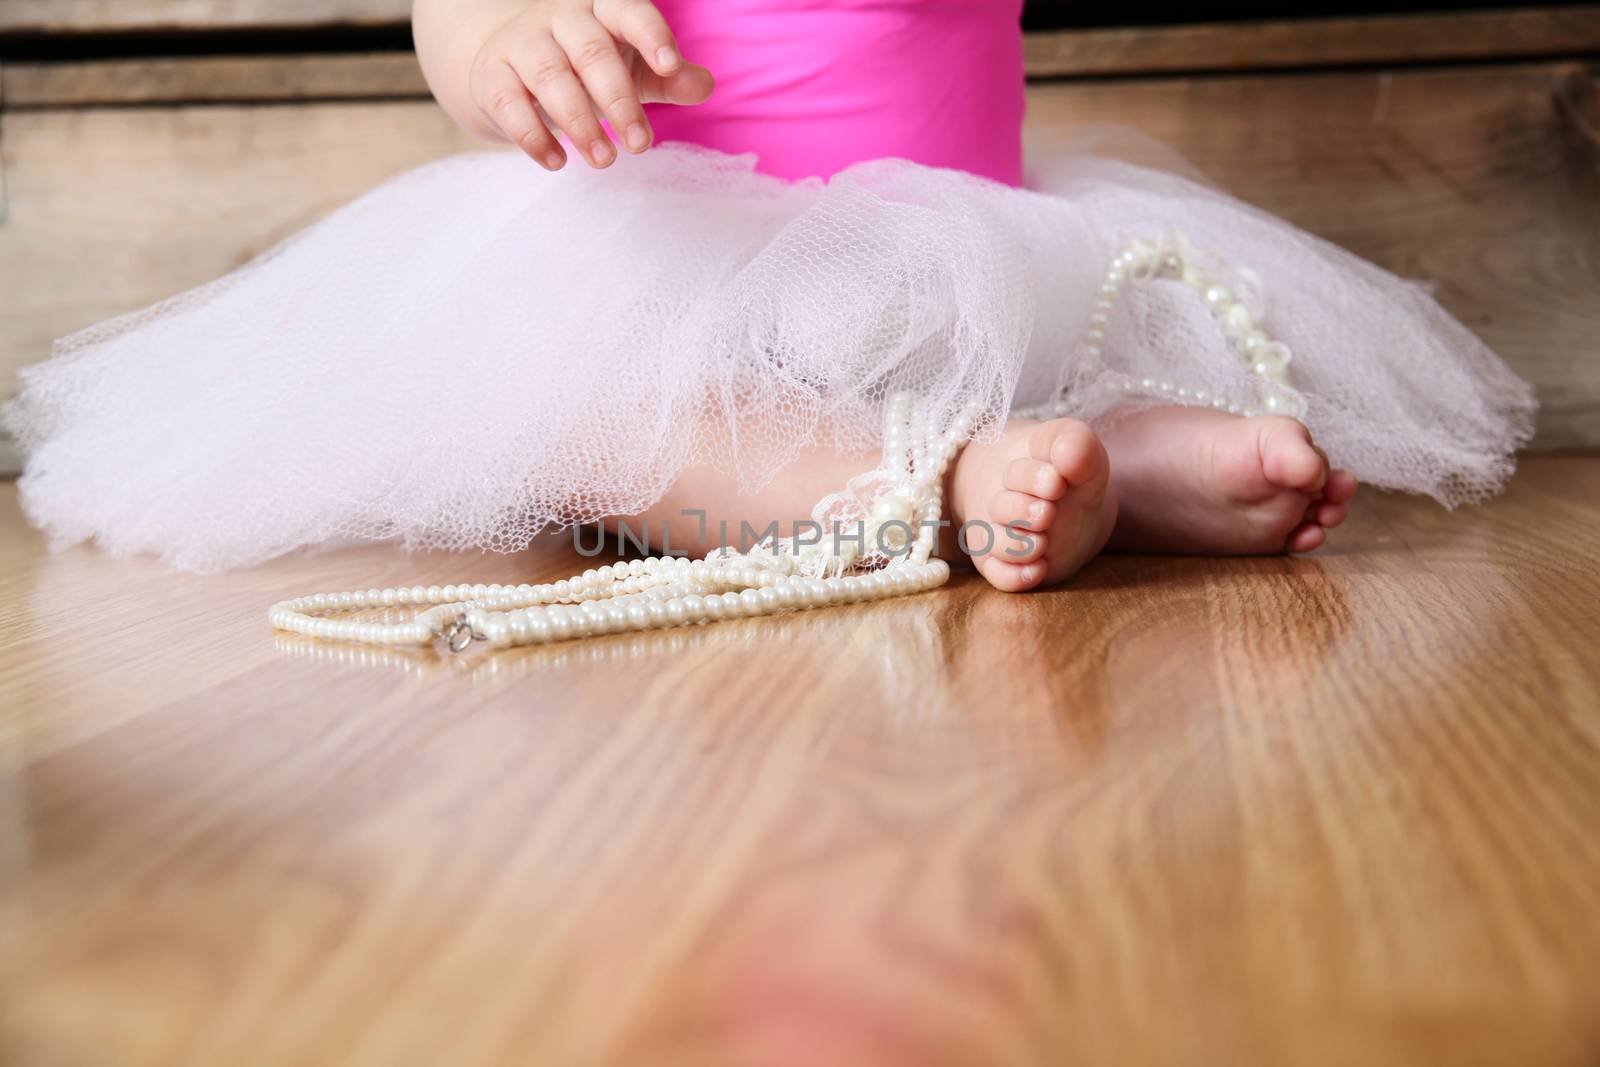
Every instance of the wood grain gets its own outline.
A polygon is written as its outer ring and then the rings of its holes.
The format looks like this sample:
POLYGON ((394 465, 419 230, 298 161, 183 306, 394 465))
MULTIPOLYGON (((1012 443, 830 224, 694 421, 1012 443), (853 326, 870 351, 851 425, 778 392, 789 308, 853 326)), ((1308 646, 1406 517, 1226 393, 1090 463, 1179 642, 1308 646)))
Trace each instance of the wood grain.
POLYGON ((1026 66, 1030 77, 1071 77, 1451 62, 1530 57, 1573 57, 1600 54, 1600 5, 1547 8, 1531 7, 1480 11, 1241 22, 1217 22, 1155 27, 1112 27, 1030 34, 1025 39, 1026 66))
POLYGON ((427 100, 429 93, 418 62, 412 53, 372 53, 364 54, 167 57, 46 63, 13 63, 0 67, 0 98, 7 109, 117 107, 157 104, 216 104, 296 101, 427 100))
POLYGON ((45 34, 147 32, 224 29, 275 29, 336 26, 395 26, 409 23, 410 0, 0 0, 0 34, 45 34))
POLYGON ((79 548, 52 556, 20 522, 9 487, 0 503, 1 920, 13 984, 0 1007, 0 1046, 15 1065, 550 1064, 1532 1064, 1589 1067, 1600 1053, 1600 458, 1530 459, 1505 498, 1451 515, 1418 500, 1367 495, 1327 552, 1289 560, 1102 558, 1063 591, 1009 598, 973 580, 902 602, 501 653, 365 652, 272 636, 262 617, 267 602, 303 591, 402 582, 546 580, 582 565, 560 541, 517 557, 406 557, 383 546, 284 560, 244 573, 196 579, 79 548))
MULTIPOLYGON (((1488 59, 1570 57, 1600 53, 1600 5, 1575 5, 1407 15, 1187 23, 1161 26, 1113 26, 1030 33, 1026 40, 1027 69, 1035 77, 1124 75, 1224 70, 1254 70, 1399 63, 1454 62, 1488 59)), ((0 35, 165 33, 369 27, 400 28, 409 24, 410 0, 0 0, 0 35)))

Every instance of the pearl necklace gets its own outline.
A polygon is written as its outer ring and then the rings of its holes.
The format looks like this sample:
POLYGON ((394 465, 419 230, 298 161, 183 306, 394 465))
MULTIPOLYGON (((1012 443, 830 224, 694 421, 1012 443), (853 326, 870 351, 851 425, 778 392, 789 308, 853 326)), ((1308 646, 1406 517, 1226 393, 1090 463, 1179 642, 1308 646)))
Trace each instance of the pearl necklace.
POLYGON ((653 556, 589 570, 577 577, 546 585, 430 586, 315 595, 274 604, 268 618, 275 628, 314 637, 382 645, 424 645, 443 637, 452 651, 461 651, 475 638, 498 648, 606 634, 646 630, 889 598, 936 588, 947 581, 950 567, 941 559, 895 565, 873 573, 816 579, 759 565, 722 567, 718 561, 653 556), (323 617, 321 613, 403 605, 432 605, 405 624, 355 622, 323 617))
MULTIPOLYGON (((427 645, 440 638, 453 653, 463 651, 474 639, 501 648, 766 615, 903 596, 936 588, 948 581, 949 564, 933 556, 943 505, 943 479, 959 450, 970 437, 981 411, 969 405, 944 432, 935 427, 908 394, 898 394, 886 405, 882 463, 861 482, 885 484, 856 538, 834 537, 832 546, 768 540, 743 553, 723 547, 698 560, 664 555, 616 563, 549 584, 417 586, 310 595, 273 604, 267 617, 274 628, 317 638, 390 646, 427 645), (363 609, 426 606, 405 623, 376 623, 336 617, 363 609)), ((1300 416, 1304 402, 1286 383, 1291 351, 1256 328, 1249 310, 1203 270, 1180 239, 1166 249, 1137 240, 1112 260, 1080 350, 1085 373, 1120 393, 1156 397, 1248 416, 1264 410, 1300 416), (1136 379, 1108 370, 1101 361, 1107 325, 1126 283, 1179 278, 1204 299, 1232 348, 1259 381, 1257 403, 1243 405, 1162 379, 1136 379)), ((1032 418, 1069 415, 1078 407, 1067 386, 1050 405, 1012 412, 1032 418)), ((821 515, 845 493, 826 499, 815 512, 821 515)))
MULTIPOLYGON (((1194 406, 1209 406, 1217 410, 1248 417, 1266 413, 1302 418, 1305 412, 1304 400, 1288 383, 1288 369, 1294 355, 1287 344, 1270 338, 1255 322, 1249 308, 1209 274, 1180 235, 1164 247, 1136 239, 1111 262, 1099 292, 1075 365, 1079 380, 1092 380, 1096 388, 1194 406), (1112 313, 1129 284, 1159 279, 1180 280, 1198 295, 1217 322, 1225 341, 1256 381, 1256 396, 1242 403, 1168 380, 1150 377, 1136 378, 1110 370, 1103 363, 1103 348, 1112 313)), ((1062 388, 1052 403, 1013 411, 1013 415, 1040 418, 1069 416, 1080 408, 1070 385, 1062 388)))
POLYGON ((949 564, 932 555, 943 510, 943 477, 971 433, 979 410, 969 406, 948 431, 938 432, 916 416, 910 394, 899 394, 887 404, 882 472, 889 483, 856 538, 834 538, 832 545, 767 540, 744 553, 723 547, 698 560, 664 556, 615 563, 551 584, 419 586, 311 595, 273 604, 267 615, 274 628, 313 637, 381 645, 425 645, 442 638, 455 653, 478 639, 498 648, 763 615, 896 597, 936 588, 949 580, 949 564), (406 623, 356 622, 329 614, 414 605, 428 605, 406 623), (879 558, 889 561, 876 570, 864 570, 879 558))

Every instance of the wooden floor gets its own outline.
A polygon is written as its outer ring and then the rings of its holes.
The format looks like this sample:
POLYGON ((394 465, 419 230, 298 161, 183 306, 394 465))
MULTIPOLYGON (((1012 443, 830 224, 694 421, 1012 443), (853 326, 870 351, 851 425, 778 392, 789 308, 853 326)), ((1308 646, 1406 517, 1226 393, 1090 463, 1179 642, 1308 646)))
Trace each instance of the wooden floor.
POLYGON ((1369 494, 1328 551, 1290 560, 1104 558, 1061 592, 1008 598, 971 581, 900 602, 496 654, 367 653, 272 635, 263 618, 269 601, 303 592, 401 582, 537 580, 573 567, 560 543, 521 558, 407 557, 383 547, 282 561, 250 572, 199 579, 78 549, 50 557, 0 486, 0 789, 0 918, 7 994, 0 998, 0 1062, 18 1065, 482 1065, 1536 1064, 1593 1067, 1600 1055, 1600 458, 1530 459, 1505 498, 1451 515, 1419 501, 1369 494))

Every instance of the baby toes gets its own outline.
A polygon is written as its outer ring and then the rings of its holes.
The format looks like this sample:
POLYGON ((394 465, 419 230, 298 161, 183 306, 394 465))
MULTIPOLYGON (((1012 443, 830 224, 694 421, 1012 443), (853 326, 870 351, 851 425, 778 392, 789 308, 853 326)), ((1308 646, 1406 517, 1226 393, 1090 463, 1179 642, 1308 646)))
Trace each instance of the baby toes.
POLYGON ((1037 587, 1048 576, 1045 561, 1038 560, 1022 564, 1007 561, 997 556, 976 557, 974 562, 978 570, 991 585, 1003 592, 1023 592, 1037 587))
POLYGON ((1029 440, 1030 454, 1035 459, 1046 461, 1073 487, 1094 486, 1109 467, 1109 460, 1098 437, 1088 425, 1077 420, 1063 419, 1040 424, 1032 433, 1029 440))
POLYGON ((1349 509, 1347 505, 1324 502, 1314 506, 1313 521, 1325 529, 1336 527, 1342 523, 1348 517, 1349 509))
POLYGON ((1335 504, 1348 504, 1356 494, 1358 483, 1354 475, 1347 471, 1335 469, 1329 472, 1323 491, 1324 498, 1329 502, 1335 504))
POLYGON ((1010 461, 1004 471, 1002 482, 1005 489, 1047 500, 1059 500, 1065 492, 1066 481, 1049 461, 1027 457, 1020 457, 1010 461))
POLYGON ((1069 419, 1045 423, 1019 426, 994 446, 1017 451, 987 459, 979 446, 970 446, 952 482, 960 499, 954 512, 961 521, 956 545, 971 558, 979 571, 996 589, 1019 592, 1064 580, 1102 548, 1115 518, 1114 496, 1109 492, 1109 457, 1089 426, 1069 419), (974 470, 976 482, 967 483, 961 475, 974 470), (963 493, 964 484, 979 492, 963 493), (977 508, 958 506, 970 500, 977 508))
POLYGON ((1054 502, 1025 493, 1012 490, 1001 490, 990 500, 989 515, 996 526, 1017 526, 1030 531, 1046 531, 1056 517, 1056 506, 1054 502))
POLYGON ((1013 490, 1001 490, 991 498, 988 513, 989 521, 980 529, 965 529, 962 534, 963 549, 970 554, 999 559, 1011 564, 1028 564, 1043 555, 1046 548, 1045 533, 1056 519, 1057 507, 1055 503, 1013 490))
POLYGON ((1321 546, 1326 539, 1326 533, 1322 526, 1312 523, 1306 523, 1295 528, 1290 534, 1286 543, 1286 549, 1291 552, 1309 552, 1321 546))
POLYGON ((1284 417, 1267 416, 1260 418, 1257 442, 1262 472, 1271 484, 1280 488, 1310 493, 1323 489, 1328 473, 1326 457, 1315 447, 1305 426, 1296 420, 1284 417))

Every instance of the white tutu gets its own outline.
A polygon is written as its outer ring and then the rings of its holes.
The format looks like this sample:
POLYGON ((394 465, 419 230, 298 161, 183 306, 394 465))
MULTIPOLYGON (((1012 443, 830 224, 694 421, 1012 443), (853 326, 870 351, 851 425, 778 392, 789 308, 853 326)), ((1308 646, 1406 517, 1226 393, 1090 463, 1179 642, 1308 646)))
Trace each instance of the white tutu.
POLYGON ((1289 398, 1335 463, 1380 486, 1425 492, 1452 506, 1497 490, 1532 428, 1531 391, 1420 288, 1187 178, 1085 155, 1056 160, 1036 193, 896 160, 857 165, 828 181, 788 182, 754 173, 752 160, 670 145, 602 172, 545 173, 513 151, 457 156, 400 176, 219 282, 60 341, 52 360, 28 369, 7 419, 29 454, 21 491, 26 513, 60 545, 93 539, 114 553, 154 552, 182 569, 206 570, 252 563, 297 547, 351 539, 399 539, 411 546, 521 548, 542 528, 643 511, 693 462, 711 462, 754 490, 812 443, 869 454, 877 446, 886 398, 910 390, 937 421, 977 403, 987 432, 1012 408, 1056 401, 1091 421, 1155 400, 1250 407, 1260 384, 1229 344, 1204 299, 1179 280, 1154 280, 1130 289, 1095 345, 1086 344, 1106 268, 1129 241, 1185 243, 1292 355, 1289 398))

